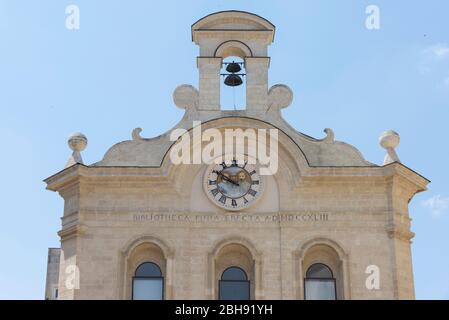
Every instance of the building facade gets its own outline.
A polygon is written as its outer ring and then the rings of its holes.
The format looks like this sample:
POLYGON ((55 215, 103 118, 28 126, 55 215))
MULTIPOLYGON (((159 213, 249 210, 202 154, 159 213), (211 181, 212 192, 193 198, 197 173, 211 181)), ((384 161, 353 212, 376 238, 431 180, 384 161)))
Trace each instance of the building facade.
POLYGON ((57 288, 58 299, 379 299, 414 299, 411 247, 412 232, 408 204, 415 194, 425 190, 429 181, 401 163, 394 149, 399 144, 399 135, 391 130, 383 133, 379 142, 387 150, 383 165, 369 163, 355 147, 336 140, 332 129, 325 129, 326 136, 320 140, 295 131, 282 117, 281 110, 291 104, 294 93, 285 85, 268 86, 268 71, 270 64, 267 49, 274 39, 275 26, 264 18, 247 12, 225 11, 209 15, 192 24, 192 40, 200 47, 197 62, 200 86, 181 85, 173 93, 174 105, 185 110, 184 116, 174 129, 155 138, 142 138, 140 128, 133 129, 130 140, 113 145, 100 161, 89 165, 83 164, 80 152, 87 146, 87 137, 77 133, 68 140, 73 153, 64 170, 46 179, 47 189, 58 192, 65 204, 60 232, 59 275, 47 279, 47 298, 54 298, 50 288, 57 288), (205 163, 195 156, 195 147, 204 150, 210 138, 194 139, 207 132, 215 137, 224 136, 229 131, 244 133, 244 144, 268 148, 270 155, 276 155, 276 166, 261 164, 261 153, 255 153, 255 163, 251 164, 249 151, 245 151, 243 161, 236 161, 237 138, 231 142, 233 153, 224 148, 220 154, 213 153, 214 163, 205 163), (232 85, 241 80, 246 84, 246 108, 242 110, 221 110, 220 95, 223 77, 232 85), (274 140, 250 134, 250 131, 277 134, 274 140), (215 161, 220 155, 225 155, 224 162, 215 161), (234 57, 239 63, 224 62, 234 57), (182 153, 182 161, 173 160, 182 153), (175 129, 181 132, 176 140, 175 129))
POLYGON ((49 248, 48 250, 47 273, 45 291, 45 300, 58 300, 59 284, 59 272, 60 262, 61 248, 49 248))

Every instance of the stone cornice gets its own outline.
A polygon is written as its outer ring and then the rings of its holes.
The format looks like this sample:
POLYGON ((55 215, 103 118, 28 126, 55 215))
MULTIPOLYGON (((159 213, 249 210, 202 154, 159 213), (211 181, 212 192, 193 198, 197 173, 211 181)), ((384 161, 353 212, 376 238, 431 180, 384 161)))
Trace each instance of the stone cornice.
POLYGON ((344 177, 362 178, 366 179, 380 177, 391 177, 396 175, 402 177, 417 187, 416 193, 417 192, 425 191, 427 184, 431 181, 399 162, 395 162, 384 166, 342 167, 309 167, 307 171, 302 174, 303 177, 313 178, 316 177, 327 177, 331 178, 344 177))
POLYGON ((257 38, 264 39, 268 45, 273 42, 274 30, 266 30, 260 29, 262 30, 232 29, 234 30, 226 29, 197 29, 193 32, 195 32, 194 39, 195 42, 199 40, 196 40, 201 37, 216 37, 218 33, 222 38, 231 37, 241 37, 239 38, 245 37, 251 39, 257 38))
POLYGON ((118 180, 125 178, 132 178, 136 180, 145 180, 153 178, 155 180, 166 181, 167 174, 165 174, 162 167, 108 167, 88 166, 81 164, 76 164, 57 173, 44 180, 47 185, 47 190, 57 191, 66 186, 77 181, 82 177, 87 179, 92 178, 97 178, 100 180, 110 181, 111 179, 118 180))
POLYGON ((409 241, 409 242, 414 238, 415 234, 415 233, 406 228, 403 228, 396 226, 390 224, 390 225, 387 226, 386 230, 389 237, 401 240, 409 241))
POLYGON ((419 174, 401 163, 397 162, 393 162, 393 163, 386 165, 382 167, 385 171, 387 176, 398 176, 403 178, 416 187, 416 188, 413 194, 427 190, 427 186, 430 182, 430 180, 419 174))
POLYGON ((58 232, 59 237, 60 235, 61 241, 62 241, 70 239, 81 235, 86 231, 87 227, 87 226, 81 224, 77 224, 69 227, 65 228, 64 228, 58 232))
POLYGON ((70 167, 66 168, 51 176, 44 180, 45 183, 47 183, 47 190, 57 191, 71 183, 78 181, 80 174, 80 170, 83 168, 88 168, 87 166, 78 163, 70 167))
MULTIPOLYGON (((81 164, 77 164, 69 167, 44 180, 47 184, 47 190, 58 191, 67 186, 78 181, 82 177, 88 182, 93 181, 98 182, 125 181, 137 181, 159 183, 170 183, 170 172, 161 167, 128 167, 106 166, 88 166, 81 164)), ((416 186, 415 193, 425 191, 427 185, 430 181, 409 168, 400 163, 396 162, 385 166, 341 167, 308 167, 306 171, 302 173, 302 177, 309 180, 321 178, 353 178, 357 180, 364 179, 369 180, 384 177, 400 176, 416 186)))

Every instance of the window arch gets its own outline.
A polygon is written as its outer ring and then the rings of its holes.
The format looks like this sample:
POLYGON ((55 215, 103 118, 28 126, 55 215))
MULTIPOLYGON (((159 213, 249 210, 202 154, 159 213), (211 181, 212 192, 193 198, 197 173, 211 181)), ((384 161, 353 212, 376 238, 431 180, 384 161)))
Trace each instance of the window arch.
POLYGON ((240 59, 244 59, 247 57, 253 57, 253 54, 251 49, 248 45, 241 41, 237 40, 229 40, 222 43, 216 48, 214 53, 214 57, 219 57, 226 58, 230 56, 236 56, 242 58, 240 59))
POLYGON ((242 268, 234 266, 228 268, 223 272, 219 281, 219 300, 250 300, 250 282, 246 273, 242 268))
POLYGON ((336 292, 336 279, 334 278, 332 270, 326 265, 322 263, 315 263, 308 268, 306 272, 306 276, 304 280, 305 300, 336 300, 337 295, 336 292))
POLYGON ((150 262, 144 262, 137 267, 134 274, 133 278, 132 289, 132 300, 162 300, 164 296, 164 278, 160 267, 156 263, 150 262))

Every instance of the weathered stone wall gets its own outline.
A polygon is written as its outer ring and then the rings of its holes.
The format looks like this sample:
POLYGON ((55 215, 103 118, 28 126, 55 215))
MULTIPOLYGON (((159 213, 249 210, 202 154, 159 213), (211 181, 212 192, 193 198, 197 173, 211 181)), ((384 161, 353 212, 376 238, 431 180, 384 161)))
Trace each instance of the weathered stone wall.
POLYGON ((58 297, 59 292, 58 291, 59 271, 61 248, 49 248, 48 251, 47 272, 46 276, 45 297, 46 300, 56 300, 58 297))
MULTIPOLYGON (((160 181, 152 182, 134 178, 124 178, 106 182, 86 182, 81 184, 82 204, 80 208, 78 225, 83 226, 77 233, 76 263, 80 272, 80 288, 74 291, 77 299, 130 299, 130 281, 127 258, 129 244, 135 240, 148 238, 148 243, 162 242, 170 256, 171 270, 165 268, 166 286, 166 298, 187 299, 216 299, 215 287, 217 280, 210 262, 216 258, 213 253, 218 243, 241 244, 254 252, 253 260, 257 260, 253 274, 255 299, 303 299, 304 254, 303 246, 311 242, 332 248, 338 255, 339 276, 338 295, 339 299, 376 299, 413 298, 413 280, 408 271, 411 265, 410 248, 408 240, 392 238, 387 228, 393 214, 390 204, 391 181, 382 177, 323 178, 314 176, 304 178, 299 186, 288 191, 286 181, 276 181, 274 198, 279 199, 281 210, 269 213, 257 206, 240 213, 224 213, 217 207, 215 211, 203 212, 190 212, 191 197, 203 194, 203 189, 179 191, 160 181), (364 272, 369 265, 377 265, 380 270, 380 290, 368 290, 364 284, 368 275, 364 272)), ((63 241, 63 248, 72 248, 74 239, 63 241)), ((266 192, 261 200, 274 196, 266 192)))

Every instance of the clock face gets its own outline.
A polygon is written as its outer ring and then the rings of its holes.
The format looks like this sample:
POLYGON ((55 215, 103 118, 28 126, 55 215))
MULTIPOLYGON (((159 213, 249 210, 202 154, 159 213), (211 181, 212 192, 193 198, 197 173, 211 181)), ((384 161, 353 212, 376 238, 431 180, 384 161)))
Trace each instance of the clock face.
POLYGON ((224 163, 209 167, 205 174, 204 185, 207 196, 211 199, 214 204, 227 210, 235 211, 243 209, 248 207, 256 201, 260 197, 263 190, 263 181, 259 174, 256 166, 248 164, 240 165, 239 166, 235 160, 230 163, 224 163))

